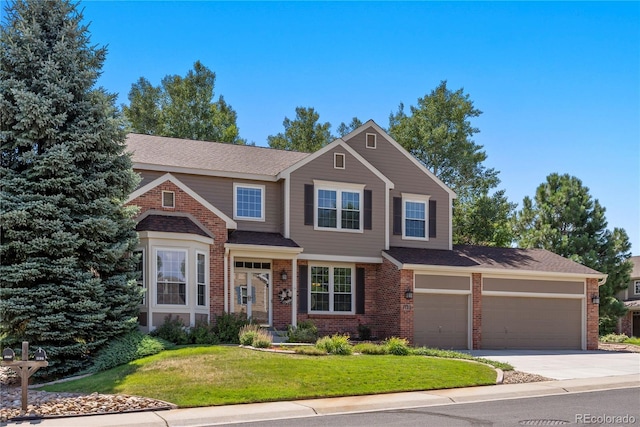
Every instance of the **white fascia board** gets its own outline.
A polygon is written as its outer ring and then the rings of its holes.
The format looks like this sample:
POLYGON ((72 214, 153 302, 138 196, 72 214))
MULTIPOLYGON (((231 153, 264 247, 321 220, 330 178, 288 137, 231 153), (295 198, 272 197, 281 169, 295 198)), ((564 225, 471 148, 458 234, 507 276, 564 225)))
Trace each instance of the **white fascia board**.
POLYGON ((485 277, 493 277, 497 278, 507 276, 515 276, 518 278, 525 276, 535 278, 546 278, 551 279, 555 278, 562 279, 576 279, 583 280, 587 278, 594 278, 598 279, 604 276, 599 274, 564 273, 560 272, 549 272, 530 270, 517 270, 507 269, 485 268, 463 267, 416 264, 400 264, 402 269, 407 269, 419 272, 423 271, 428 272, 436 271, 441 272, 465 272, 469 274, 474 273, 480 273, 485 277))
POLYGON ((141 239, 150 239, 169 240, 190 241, 194 241, 210 245, 214 244, 214 239, 209 237, 198 235, 186 233, 160 232, 156 231, 142 231, 137 233, 141 239))
POLYGON ((227 229, 237 229, 237 223, 217 208, 211 204, 194 191, 187 186, 170 173, 167 173, 162 176, 141 187, 130 194, 125 203, 129 203, 159 185, 167 181, 171 182, 183 191, 188 194, 202 205, 224 221, 227 229))
POLYGON ((520 292, 500 291, 486 291, 482 290, 482 296, 510 297, 531 298, 539 298, 562 299, 585 299, 585 293, 579 294, 551 293, 520 292))
POLYGON ((278 246, 258 245, 254 245, 231 243, 225 243, 224 245, 225 249, 230 251, 234 257, 253 257, 279 259, 292 259, 297 257, 304 249, 299 247, 294 248, 278 246))
POLYGON ((347 140, 362 132, 368 127, 372 127, 393 146, 416 165, 418 168, 433 180, 449 194, 451 198, 457 198, 456 193, 439 179, 438 177, 429 170, 418 160, 413 156, 389 135, 378 125, 373 120, 369 120, 361 126, 347 135, 342 137, 343 140, 347 140))
POLYGON ((400 270, 402 270, 404 265, 390 255, 385 252, 381 252, 382 258, 388 259, 386 260, 390 261, 393 264, 400 270))
POLYGON ((280 172, 276 177, 278 179, 288 179, 291 173, 339 146, 344 149, 361 163, 382 181, 386 184, 387 190, 395 188, 393 182, 347 144, 345 143, 343 139, 338 138, 331 143, 280 172))
POLYGON ((373 257, 351 256, 332 255, 324 254, 306 254, 302 253, 298 258, 299 260, 318 261, 332 262, 355 263, 382 264, 382 257, 373 257))
POLYGON ((133 170, 145 170, 166 172, 190 174, 194 175, 211 176, 227 178, 241 179, 261 181, 275 182, 278 180, 276 176, 270 175, 244 173, 240 172, 225 171, 185 167, 173 166, 145 163, 133 163, 133 170))

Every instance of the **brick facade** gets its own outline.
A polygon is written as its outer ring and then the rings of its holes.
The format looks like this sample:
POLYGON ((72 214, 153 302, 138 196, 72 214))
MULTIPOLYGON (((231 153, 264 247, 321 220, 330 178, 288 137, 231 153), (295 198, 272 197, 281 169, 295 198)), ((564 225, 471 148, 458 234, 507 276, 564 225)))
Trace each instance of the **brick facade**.
POLYGON ((585 282, 587 283, 586 302, 587 319, 586 321, 587 325, 586 348, 588 350, 598 350, 599 334, 599 306, 591 302, 591 296, 599 294, 598 280, 594 278, 590 278, 585 282))
POLYGON ((472 273, 472 349, 480 349, 482 340, 482 275, 478 273, 472 273))

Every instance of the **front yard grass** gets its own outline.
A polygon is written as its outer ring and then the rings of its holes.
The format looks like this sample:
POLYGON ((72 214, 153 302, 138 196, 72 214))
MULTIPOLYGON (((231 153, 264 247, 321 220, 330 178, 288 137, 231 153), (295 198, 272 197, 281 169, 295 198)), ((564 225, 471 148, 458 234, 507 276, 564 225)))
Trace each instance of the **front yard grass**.
POLYGON ((194 407, 272 401, 438 389, 495 384, 496 372, 489 366, 452 359, 443 359, 421 356, 368 355, 346 356, 308 356, 254 351, 237 347, 203 346, 181 348, 165 351, 89 377, 44 387, 45 391, 122 394, 144 396, 173 403, 181 407, 194 407))

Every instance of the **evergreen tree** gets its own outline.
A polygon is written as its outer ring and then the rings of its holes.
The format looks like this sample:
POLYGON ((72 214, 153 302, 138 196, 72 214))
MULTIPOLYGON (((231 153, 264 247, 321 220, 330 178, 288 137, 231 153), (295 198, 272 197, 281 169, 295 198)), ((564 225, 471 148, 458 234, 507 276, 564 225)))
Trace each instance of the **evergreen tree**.
POLYGON ((626 312, 625 306, 614 296, 626 287, 630 277, 632 266, 629 260, 631 247, 625 229, 616 228, 612 231, 607 229, 605 209, 597 200, 593 200, 587 187, 583 186, 581 180, 567 174, 561 175, 554 173, 548 176, 546 181, 537 188, 534 202, 527 196, 523 201, 523 207, 516 215, 513 226, 516 241, 520 247, 544 248, 608 275, 606 283, 599 288, 600 298, 600 334, 612 333, 619 317, 626 312))
POLYGON ((0 335, 3 347, 15 347, 25 340, 46 350, 51 363, 43 375, 58 376, 74 372, 83 367, 88 356, 108 340, 135 328, 140 292, 135 284, 133 251, 137 241, 131 210, 122 203, 138 183, 124 145, 125 134, 115 106, 115 97, 95 87, 107 50, 91 45, 88 30, 76 5, 67 0, 16 0, 6 6, 0 36, 0 200, 1 206, 0 265, 0 335))

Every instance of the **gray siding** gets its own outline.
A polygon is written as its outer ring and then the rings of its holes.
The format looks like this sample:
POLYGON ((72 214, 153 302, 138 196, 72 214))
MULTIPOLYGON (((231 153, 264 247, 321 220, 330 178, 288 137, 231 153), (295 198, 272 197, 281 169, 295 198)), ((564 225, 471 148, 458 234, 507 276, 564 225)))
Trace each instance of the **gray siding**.
POLYGON ((291 174, 290 190, 291 194, 290 237, 304 249, 304 254, 325 254, 343 256, 355 256, 380 257, 385 243, 385 183, 366 167, 342 148, 339 146, 303 166, 291 174), (365 189, 372 190, 372 230, 363 230, 363 233, 315 230, 313 225, 304 225, 304 184, 313 184, 314 180, 320 180, 338 182, 350 184, 366 184, 365 189), (333 164, 335 152, 345 154, 345 169, 335 169, 333 164))
POLYGON ((346 141, 349 146, 355 150, 393 182, 395 187, 390 193, 390 245, 394 246, 445 249, 449 249, 449 195, 442 187, 424 173, 412 162, 401 153, 380 134, 370 127, 346 141), (401 236, 392 234, 393 228, 392 201, 393 197, 401 197, 402 192, 426 195, 430 195, 432 200, 437 201, 437 210, 436 237, 426 241, 404 240, 401 236), (366 148, 366 133, 375 133, 377 137, 376 149, 366 148))
MULTIPOLYGON (((283 204, 282 193, 282 182, 266 182, 187 174, 172 173, 175 177, 211 204, 233 219, 233 183, 265 185, 265 222, 255 221, 236 220, 239 230, 269 232, 282 232, 282 209, 283 204)), ((149 171, 138 171, 142 177, 141 186, 145 185, 166 173, 163 172, 149 171)))

